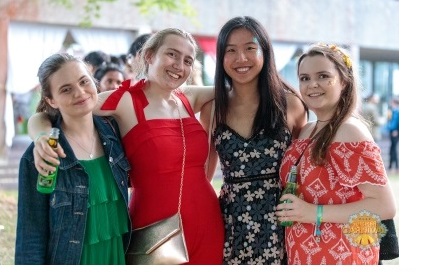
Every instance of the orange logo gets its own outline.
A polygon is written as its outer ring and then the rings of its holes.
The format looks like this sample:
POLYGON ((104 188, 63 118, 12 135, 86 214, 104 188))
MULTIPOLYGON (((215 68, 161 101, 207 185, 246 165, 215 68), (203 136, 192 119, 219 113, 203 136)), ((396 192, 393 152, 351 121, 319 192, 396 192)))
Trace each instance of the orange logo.
POLYGON ((363 248, 367 248, 371 246, 374 246, 379 244, 382 237, 386 235, 387 230, 384 224, 382 224, 380 219, 380 217, 365 210, 357 214, 352 215, 349 220, 349 224, 345 224, 342 230, 345 235, 352 245, 363 248))

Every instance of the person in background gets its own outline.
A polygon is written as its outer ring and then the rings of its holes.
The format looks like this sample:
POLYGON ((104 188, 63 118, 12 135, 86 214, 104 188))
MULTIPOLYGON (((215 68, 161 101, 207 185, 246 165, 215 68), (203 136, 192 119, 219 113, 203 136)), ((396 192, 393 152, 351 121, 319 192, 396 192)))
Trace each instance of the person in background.
POLYGON ((383 120, 381 115, 380 114, 379 109, 379 105, 380 99, 378 94, 374 93, 371 94, 371 95, 366 98, 365 97, 364 103, 362 106, 362 114, 363 118, 365 118, 370 125, 370 130, 373 137, 376 142, 380 141, 381 139, 381 133, 380 128, 383 123, 383 120))
POLYGON ((277 206, 277 214, 279 221, 293 221, 293 225, 286 228, 285 238, 289 264, 337 265, 366 264, 379 264, 379 242, 381 234, 358 229, 370 227, 378 228, 381 220, 394 218, 396 209, 393 193, 381 158, 380 149, 374 141, 366 124, 361 120, 357 110, 359 82, 357 76, 357 71, 345 50, 335 45, 317 44, 309 47, 298 60, 298 76, 301 95, 308 108, 316 114, 317 120, 308 123, 302 130, 299 136, 287 150, 280 167, 280 176, 282 184, 286 184, 288 174, 292 166, 297 166, 298 171, 297 176, 298 191, 297 195, 288 194, 282 195, 281 200, 289 199, 292 203, 282 203, 277 206))
MULTIPOLYGON (((48 115, 54 126, 61 130, 59 141, 67 156, 59 161, 55 158, 46 157, 46 160, 59 166, 55 191, 50 194, 39 193, 35 188, 39 172, 47 176, 47 170, 43 167, 36 167, 33 152, 34 144, 30 145, 21 158, 19 167, 18 208, 15 255, 15 264, 125 264, 125 251, 128 246, 131 228, 127 207, 128 199, 128 173, 130 166, 125 156, 120 140, 113 127, 116 123, 107 118, 94 116, 92 112, 97 102, 97 91, 95 82, 86 65, 80 60, 65 53, 51 55, 41 65, 38 72, 42 95, 37 111, 48 115)), ((43 132, 35 142, 47 144, 47 134, 43 132)))
POLYGON ((202 86, 204 85, 203 81, 202 72, 202 65, 200 61, 199 60, 195 60, 194 65, 194 67, 191 75, 188 81, 187 80, 187 85, 193 85, 202 86))
MULTIPOLYGON (((205 167, 208 151, 207 135, 194 113, 200 111, 203 105, 213 99, 214 95, 213 87, 189 86, 178 89, 190 77, 197 52, 197 45, 191 34, 176 28, 168 28, 157 32, 144 44, 139 60, 141 71, 136 71, 145 77, 132 86, 130 79, 123 82, 117 90, 100 93, 96 113, 102 115, 112 115, 118 122, 126 155, 131 165, 130 176, 132 191, 129 207, 133 229, 140 228, 171 216, 177 212, 180 186, 183 166, 183 194, 181 198, 181 213, 185 238, 189 255, 189 264, 221 264, 223 247, 224 234, 222 217, 215 191, 206 177, 205 167), (186 159, 183 163, 184 151, 186 159)), ((51 157, 64 156, 60 147, 57 150, 58 154, 45 144, 36 141, 35 162, 37 168, 52 169, 44 162, 51 157)), ((50 126, 44 115, 33 115, 29 122, 30 136, 36 136, 38 132, 48 130, 50 126)))
POLYGON ((113 63, 107 63, 102 65, 96 70, 94 74, 94 78, 98 81, 99 87, 99 92, 102 92, 117 89, 125 79, 125 73, 120 67, 113 63))
POLYGON ((85 55, 83 59, 86 64, 87 64, 92 75, 94 74, 98 67, 111 61, 110 55, 109 55, 102 51, 92 51, 85 55))
POLYGON ((392 98, 391 105, 388 114, 387 128, 389 133, 390 140, 389 157, 389 165, 388 167, 389 171, 393 171, 397 173, 399 170, 398 146, 399 142, 399 98, 392 98))
POLYGON ((209 179, 213 176, 218 157, 220 158, 223 180, 219 198, 225 225, 224 264, 282 264, 284 260, 284 230, 278 223, 274 212, 282 191, 279 176, 279 166, 284 153, 293 138, 298 136, 301 128, 306 122, 306 110, 296 91, 289 85, 281 80, 275 66, 273 48, 266 30, 255 18, 245 16, 232 18, 224 24, 218 36, 217 45, 217 59, 215 77, 215 120, 210 122, 210 114, 212 110, 212 104, 207 104, 201 113, 201 118, 206 127, 213 122, 211 154, 209 158, 209 179))
POLYGON ((127 61, 126 64, 128 69, 127 74, 127 79, 132 79, 132 84, 136 83, 141 77, 142 79, 142 75, 138 75, 137 71, 141 72, 143 68, 139 68, 139 64, 138 60, 141 59, 141 51, 146 41, 150 38, 152 34, 148 33, 149 34, 143 34, 137 37, 130 46, 126 57, 127 61))
POLYGON ((125 66, 125 62, 123 60, 121 56, 118 56, 110 55, 110 63, 115 64, 117 66, 122 70, 124 70, 125 66))

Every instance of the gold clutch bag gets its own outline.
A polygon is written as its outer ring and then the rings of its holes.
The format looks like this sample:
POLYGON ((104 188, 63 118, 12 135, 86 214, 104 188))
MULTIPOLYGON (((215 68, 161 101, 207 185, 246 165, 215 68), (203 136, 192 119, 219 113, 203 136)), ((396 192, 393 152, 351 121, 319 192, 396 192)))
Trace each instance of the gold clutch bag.
POLYGON ((189 260, 186 244, 183 232, 181 217, 179 213, 167 218, 159 221, 142 228, 139 228, 132 231, 130 244, 126 256, 126 263, 133 265, 163 265, 161 264, 172 265, 187 263, 189 260))

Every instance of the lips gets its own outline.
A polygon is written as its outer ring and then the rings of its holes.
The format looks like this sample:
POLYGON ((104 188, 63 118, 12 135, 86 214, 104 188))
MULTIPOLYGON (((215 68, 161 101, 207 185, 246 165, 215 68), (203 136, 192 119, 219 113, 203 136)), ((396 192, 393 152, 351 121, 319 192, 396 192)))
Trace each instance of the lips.
POLYGON ((167 71, 167 74, 171 77, 177 80, 181 77, 180 75, 173 73, 169 71, 167 71))
POLYGON ((81 100, 75 103, 75 105, 79 105, 84 103, 91 98, 87 98, 82 100, 81 100))
POLYGON ((311 93, 313 94, 309 94, 308 97, 316 97, 324 95, 324 93, 311 93))
POLYGON ((250 67, 239 67, 241 68, 236 68, 235 71, 237 71, 239 73, 244 73, 249 71, 250 69, 250 67))

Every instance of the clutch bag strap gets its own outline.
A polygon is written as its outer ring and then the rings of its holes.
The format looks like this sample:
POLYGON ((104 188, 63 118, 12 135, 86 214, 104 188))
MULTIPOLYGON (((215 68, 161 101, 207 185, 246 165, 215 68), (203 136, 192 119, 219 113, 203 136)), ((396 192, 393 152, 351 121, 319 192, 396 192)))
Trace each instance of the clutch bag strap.
POLYGON ((182 164, 181 175, 180 188, 179 197, 178 208, 178 212, 180 215, 181 203, 182 195, 184 176, 184 171, 186 155, 186 146, 184 130, 183 121, 181 115, 181 114, 178 103, 176 99, 173 94, 172 98, 174 102, 176 105, 179 118, 180 122, 182 139, 183 143, 183 153, 182 164))

